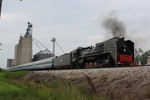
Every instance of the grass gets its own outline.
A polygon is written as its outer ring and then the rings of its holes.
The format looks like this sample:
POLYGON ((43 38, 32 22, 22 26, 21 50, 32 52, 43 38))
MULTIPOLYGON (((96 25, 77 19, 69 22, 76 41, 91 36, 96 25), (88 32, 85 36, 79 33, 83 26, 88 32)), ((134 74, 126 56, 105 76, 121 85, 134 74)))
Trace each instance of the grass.
POLYGON ((0 100, 36 100, 107 100, 104 98, 102 98, 94 94, 89 95, 88 89, 87 87, 80 88, 80 89, 76 87, 77 86, 71 84, 71 85, 62 84, 62 82, 60 81, 48 82, 38 83, 34 81, 23 82, 20 80, 18 79, 21 77, 28 73, 29 72, 24 71, 12 72, 2 72, 1 70, 0 75, 0 100))
POLYGON ((5 82, 0 82, 0 95, 4 95, 8 93, 21 92, 21 89, 19 87, 9 84, 5 82))

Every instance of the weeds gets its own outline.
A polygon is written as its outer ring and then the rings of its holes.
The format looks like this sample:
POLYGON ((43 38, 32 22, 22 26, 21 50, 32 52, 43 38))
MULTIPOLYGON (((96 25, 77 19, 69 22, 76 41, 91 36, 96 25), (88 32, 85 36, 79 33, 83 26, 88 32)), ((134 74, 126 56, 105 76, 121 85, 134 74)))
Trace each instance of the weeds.
POLYGON ((72 84, 71 81, 58 80, 53 82, 39 82, 33 81, 23 82, 19 80, 15 80, 17 79, 20 77, 21 77, 27 73, 28 72, 24 72, 20 71, 21 72, 0 72, 0 100, 11 100, 13 97, 13 100, 107 100, 102 98, 101 98, 96 95, 92 94, 93 95, 88 95, 91 93, 87 90, 90 89, 86 86, 83 87, 79 89, 77 86, 72 84))
POLYGON ((9 79, 15 79, 23 76, 28 73, 26 72, 28 71, 18 71, 16 72, 4 72, 4 78, 9 79))

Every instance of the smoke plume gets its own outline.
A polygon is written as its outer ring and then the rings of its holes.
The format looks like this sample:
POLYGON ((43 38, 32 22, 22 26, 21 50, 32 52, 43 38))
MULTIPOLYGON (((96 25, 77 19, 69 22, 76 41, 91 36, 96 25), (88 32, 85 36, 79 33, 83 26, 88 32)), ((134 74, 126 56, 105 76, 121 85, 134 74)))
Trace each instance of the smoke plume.
POLYGON ((102 24, 103 27, 110 32, 110 34, 114 35, 113 36, 113 37, 120 36, 125 36, 125 33, 126 31, 124 23, 119 20, 116 16, 113 16, 115 15, 111 13, 111 14, 108 15, 110 16, 106 16, 103 21, 102 24))

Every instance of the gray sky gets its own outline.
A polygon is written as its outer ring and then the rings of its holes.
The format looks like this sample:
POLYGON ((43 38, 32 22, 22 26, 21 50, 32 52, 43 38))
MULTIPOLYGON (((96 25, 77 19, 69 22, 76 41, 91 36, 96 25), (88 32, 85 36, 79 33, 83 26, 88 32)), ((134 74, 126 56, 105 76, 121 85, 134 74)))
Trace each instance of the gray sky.
MULTIPOLYGON (((150 33, 150 0, 25 0, 21 1, 17 0, 3 0, 2 15, 0 21, 0 43, 3 43, 2 49, 0 52, 0 64, 2 68, 6 68, 7 58, 14 58, 14 47, 18 42, 20 35, 25 34, 27 26, 27 21, 33 23, 33 36, 37 39, 52 51, 52 45, 51 38, 55 37, 65 52, 69 52, 74 49, 80 46, 88 46, 93 45, 98 42, 100 42, 112 37, 107 34, 107 31, 101 25, 102 21, 105 16, 109 15, 109 13, 113 11, 117 16, 120 21, 124 22, 126 29, 126 34, 127 38, 133 40, 135 43, 136 47, 140 47, 146 50, 150 49, 149 41, 150 33)), ((56 55, 63 54, 61 50, 56 46, 56 55)), ((40 50, 34 45, 33 50, 34 55, 40 50)))

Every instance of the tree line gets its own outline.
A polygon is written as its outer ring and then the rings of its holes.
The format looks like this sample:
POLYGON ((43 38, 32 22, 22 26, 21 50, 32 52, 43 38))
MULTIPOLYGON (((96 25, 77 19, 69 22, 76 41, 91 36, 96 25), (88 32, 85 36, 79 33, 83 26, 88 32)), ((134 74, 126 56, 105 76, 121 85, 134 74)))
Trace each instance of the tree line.
POLYGON ((134 52, 135 56, 135 62, 139 62, 140 60, 141 64, 142 65, 148 64, 147 63, 147 59, 150 55, 150 50, 145 51, 145 53, 140 47, 139 49, 135 49, 135 54, 134 52))

